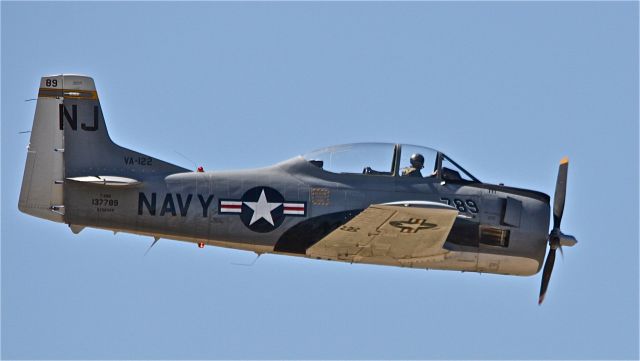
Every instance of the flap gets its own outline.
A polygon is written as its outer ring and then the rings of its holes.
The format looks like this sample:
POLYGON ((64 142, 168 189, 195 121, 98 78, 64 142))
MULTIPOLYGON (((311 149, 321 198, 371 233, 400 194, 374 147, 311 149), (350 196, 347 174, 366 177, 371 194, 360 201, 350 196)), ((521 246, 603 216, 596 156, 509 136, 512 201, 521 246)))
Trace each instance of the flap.
POLYGON ((82 177, 65 178, 68 180, 76 182, 80 182, 90 184, 102 185, 107 186, 121 186, 119 187, 128 186, 132 186, 137 185, 142 183, 137 180, 130 178, 114 176, 84 176, 82 177))
POLYGON ((422 201, 404 201, 372 205, 357 216, 319 241, 308 249, 306 253, 309 257, 359 262, 386 264, 400 264, 445 253, 443 245, 458 213, 457 209, 441 203, 422 201))

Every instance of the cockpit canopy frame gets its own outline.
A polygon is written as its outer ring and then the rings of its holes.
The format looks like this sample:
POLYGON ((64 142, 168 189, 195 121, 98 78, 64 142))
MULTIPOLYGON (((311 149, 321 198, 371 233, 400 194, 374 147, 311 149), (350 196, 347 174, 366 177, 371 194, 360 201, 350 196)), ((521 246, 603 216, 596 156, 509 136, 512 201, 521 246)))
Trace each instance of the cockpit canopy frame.
POLYGON ((401 177, 411 176, 451 182, 474 183, 483 183, 444 153, 431 148, 407 144, 379 143, 352 143, 332 146, 320 149, 304 154, 303 157, 313 165, 327 172, 339 174, 358 174, 370 176, 378 176, 401 177), (417 160, 422 156, 423 164, 421 169, 419 162, 415 167, 411 159, 413 155, 417 160))

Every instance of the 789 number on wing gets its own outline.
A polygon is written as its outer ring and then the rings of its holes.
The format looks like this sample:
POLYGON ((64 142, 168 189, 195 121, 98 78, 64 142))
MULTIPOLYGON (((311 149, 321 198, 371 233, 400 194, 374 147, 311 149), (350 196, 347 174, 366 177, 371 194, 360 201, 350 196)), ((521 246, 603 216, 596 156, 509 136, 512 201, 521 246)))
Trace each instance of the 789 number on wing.
POLYGON ((444 203, 455 208, 460 212, 464 213, 468 212, 474 214, 479 213, 479 209, 476 202, 471 199, 466 199, 464 200, 457 198, 452 199, 443 197, 439 199, 444 203))

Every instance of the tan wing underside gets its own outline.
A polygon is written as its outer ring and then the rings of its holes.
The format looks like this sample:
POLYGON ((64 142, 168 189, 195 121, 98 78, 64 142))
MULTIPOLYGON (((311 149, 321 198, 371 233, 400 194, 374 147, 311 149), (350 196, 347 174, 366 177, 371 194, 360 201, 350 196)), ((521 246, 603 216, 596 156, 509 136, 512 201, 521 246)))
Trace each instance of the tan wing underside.
POLYGON ((448 252, 442 247, 459 212, 454 208, 440 203, 412 201, 384 204, 372 205, 341 227, 331 233, 308 249, 306 253, 308 257, 356 262, 393 265, 401 265, 414 260, 420 260, 429 257, 441 255, 448 252))

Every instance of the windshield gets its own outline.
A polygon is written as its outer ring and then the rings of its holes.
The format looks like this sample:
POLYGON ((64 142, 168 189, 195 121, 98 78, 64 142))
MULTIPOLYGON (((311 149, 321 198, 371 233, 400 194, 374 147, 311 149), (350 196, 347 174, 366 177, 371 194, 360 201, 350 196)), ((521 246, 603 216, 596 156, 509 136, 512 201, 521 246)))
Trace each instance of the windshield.
POLYGON ((314 165, 327 171, 337 173, 349 173, 373 175, 393 175, 394 152, 395 144, 379 143, 358 143, 354 144, 349 144, 333 146, 317 150, 302 156, 314 165))
POLYGON ((441 174, 441 179, 448 181, 458 181, 477 182, 481 182, 450 158, 444 154, 442 155, 441 174))

